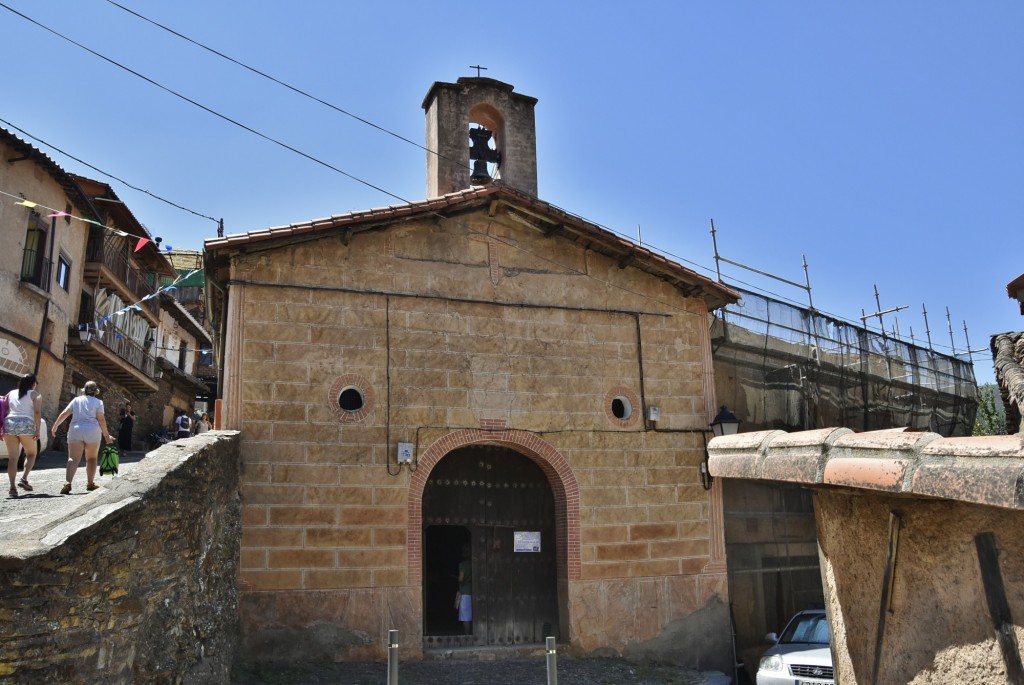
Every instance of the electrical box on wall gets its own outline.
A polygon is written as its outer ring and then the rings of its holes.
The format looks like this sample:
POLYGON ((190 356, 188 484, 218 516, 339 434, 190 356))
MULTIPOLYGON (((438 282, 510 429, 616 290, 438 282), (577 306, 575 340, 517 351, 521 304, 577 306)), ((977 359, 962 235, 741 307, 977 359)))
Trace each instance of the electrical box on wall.
POLYGON ((657 422, 660 418, 660 408, 656 406, 649 406, 648 409, 648 417, 649 421, 653 422, 657 422))
POLYGON ((413 444, 406 442, 399 442, 397 448, 397 461, 399 464, 406 463, 411 463, 413 460, 413 444))

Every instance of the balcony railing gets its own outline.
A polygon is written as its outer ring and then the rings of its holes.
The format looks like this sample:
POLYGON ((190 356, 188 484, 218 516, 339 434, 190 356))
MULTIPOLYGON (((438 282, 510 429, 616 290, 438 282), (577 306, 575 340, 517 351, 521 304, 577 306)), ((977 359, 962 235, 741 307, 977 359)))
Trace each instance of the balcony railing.
POLYGON ((24 259, 21 275, 21 281, 29 283, 47 291, 48 287, 52 263, 50 259, 33 260, 24 259))
POLYGON ((110 240, 106 240, 101 236, 89 238, 87 248, 86 261, 101 264, 117 278, 127 286, 134 298, 132 304, 138 304, 155 315, 159 316, 159 303, 157 299, 153 298, 143 301, 145 297, 153 295, 156 291, 149 284, 142 273, 132 265, 124 251, 124 247, 110 240))
MULTIPOLYGON (((108 323, 102 330, 90 329, 90 339, 103 345, 123 360, 142 372, 151 379, 155 377, 156 364, 155 357, 147 352, 140 344, 129 338, 127 334, 119 328, 108 323)), ((80 335, 76 330, 72 335, 80 335)))

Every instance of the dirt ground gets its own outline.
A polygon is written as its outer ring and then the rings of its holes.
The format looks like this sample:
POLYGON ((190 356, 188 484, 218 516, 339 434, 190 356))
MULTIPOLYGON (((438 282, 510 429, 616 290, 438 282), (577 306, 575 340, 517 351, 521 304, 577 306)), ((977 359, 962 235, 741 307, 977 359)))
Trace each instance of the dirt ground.
MULTIPOLYGON (((546 685, 548 681, 545 658, 511 658, 492 661, 449 659, 402 662, 399 666, 398 685, 546 685)), ((698 671, 681 667, 661 665, 637 665, 618 658, 574 658, 559 656, 557 663, 557 681, 559 685, 708 685, 731 682, 728 678, 708 677, 698 671)), ((387 685, 387 663, 333 663, 315 665, 307 664, 237 667, 232 680, 233 685, 300 685, 323 683, 343 685, 387 685)))

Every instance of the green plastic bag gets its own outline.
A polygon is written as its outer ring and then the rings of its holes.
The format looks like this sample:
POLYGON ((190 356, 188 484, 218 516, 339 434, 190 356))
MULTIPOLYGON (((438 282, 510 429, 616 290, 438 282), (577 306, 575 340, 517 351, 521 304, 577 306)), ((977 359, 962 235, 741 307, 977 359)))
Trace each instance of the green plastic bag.
POLYGON ((119 450, 117 446, 113 444, 107 444, 101 450, 99 457, 99 469, 100 475, 116 475, 118 471, 120 456, 119 450))

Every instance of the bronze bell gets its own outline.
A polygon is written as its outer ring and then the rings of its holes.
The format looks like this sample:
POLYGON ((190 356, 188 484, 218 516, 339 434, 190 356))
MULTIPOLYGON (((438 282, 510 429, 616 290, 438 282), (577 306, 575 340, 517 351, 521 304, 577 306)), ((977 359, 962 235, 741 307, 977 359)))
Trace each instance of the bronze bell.
POLYGON ((471 144, 469 157, 474 162, 470 180, 471 184, 479 186, 489 184, 493 179, 488 172, 487 167, 489 161, 500 165, 501 155, 499 151, 488 146, 493 133, 484 127, 471 128, 469 134, 471 144))
POLYGON ((480 186, 489 184, 493 179, 489 174, 487 168, 487 161, 482 159, 474 160, 473 169, 469 180, 472 185, 480 186))

